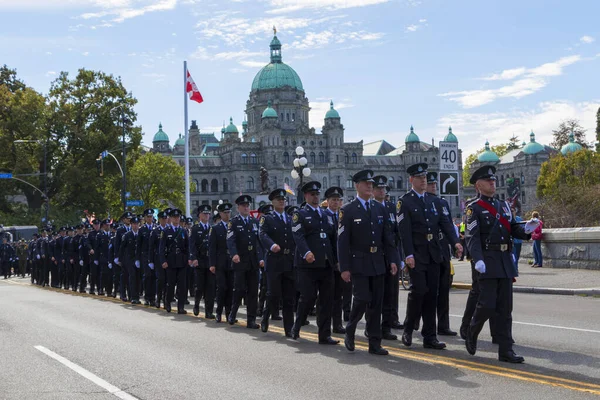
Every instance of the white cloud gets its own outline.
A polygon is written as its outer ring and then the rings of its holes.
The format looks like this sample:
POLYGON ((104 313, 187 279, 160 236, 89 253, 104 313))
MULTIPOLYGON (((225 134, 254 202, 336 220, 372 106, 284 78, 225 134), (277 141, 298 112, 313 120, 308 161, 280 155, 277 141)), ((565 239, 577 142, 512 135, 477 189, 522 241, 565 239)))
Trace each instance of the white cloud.
POLYGON ((418 23, 409 25, 405 28, 405 32, 415 32, 420 29, 427 25, 427 19, 422 18, 418 20, 418 23))
POLYGON ((410 32, 414 32, 418 30, 418 25, 413 25, 415 24, 411 25, 410 25, 406 27, 406 31, 410 32))
POLYGON ((45 75, 47 77, 51 77, 56 75, 57 73, 54 71, 47 71, 45 75))
POLYGON ((390 0, 270 0, 270 5, 275 8, 267 12, 270 13, 284 13, 306 9, 322 9, 335 10, 360 7, 375 5, 388 2, 390 0))
POLYGON ((384 35, 384 33, 362 31, 337 33, 330 30, 319 32, 309 32, 300 40, 293 41, 289 48, 301 50, 315 49, 322 48, 331 43, 339 44, 351 41, 373 41, 381 39, 384 35))
POLYGON ((84 56, 88 56, 90 53, 86 51, 87 52, 83 52, 82 55, 84 56))
POLYGON ((261 68, 265 66, 267 62, 263 61, 262 61, 242 60, 238 62, 240 63, 239 64, 245 67, 254 68, 261 68))
POLYGON ((457 136, 465 158, 484 146, 485 141, 489 140, 491 145, 506 143, 511 136, 516 135, 520 141, 529 142, 529 133, 533 130, 536 136, 536 141, 543 144, 548 145, 553 141, 552 130, 557 128, 560 123, 566 119, 577 119, 586 130, 587 139, 593 142, 596 120, 596 113, 600 105, 600 99, 586 102, 576 103, 565 101, 552 101, 540 103, 535 109, 488 113, 456 113, 444 116, 438 120, 437 126, 440 131, 445 131, 448 126, 452 126, 454 132, 457 136))
MULTIPOLYGON (((317 132, 319 132, 324 124, 324 120, 326 112, 330 109, 330 99, 325 101, 311 101, 310 103, 311 109, 309 113, 309 119, 311 127, 314 127, 317 132)), ((354 107, 354 105, 349 101, 344 102, 334 102, 334 108, 338 111, 342 110, 342 109, 354 107)), ((340 112, 340 116, 343 122, 343 114, 344 113, 340 112)))
POLYGON ((564 67, 574 64, 583 60, 582 56, 576 55, 560 58, 559 60, 528 69, 523 67, 505 70, 500 73, 489 76, 481 79, 490 81, 501 80, 512 80, 516 78, 521 78, 507 85, 494 89, 485 89, 458 91, 439 94, 440 97, 446 97, 450 100, 456 102, 465 108, 471 108, 487 104, 492 102, 499 98, 521 98, 533 94, 548 85, 550 77, 562 75, 564 67))
POLYGON ((141 16, 147 13, 173 10, 177 4, 177 0, 90 0, 86 1, 102 11, 82 13, 79 17, 83 19, 90 19, 106 17, 112 17, 112 22, 124 22, 125 20, 141 16))
POLYGON ((49 56, 52 55, 52 52, 48 51, 45 53, 45 54, 49 56))
POLYGON ((592 37, 587 35, 585 35, 580 38, 580 42, 587 44, 593 43, 595 40, 596 39, 592 37))
POLYGON ((247 71, 246 69, 240 68, 230 68, 229 71, 233 73, 242 73, 247 71))
POLYGON ((166 76, 165 74, 157 73, 145 73, 141 76, 152 78, 165 78, 166 76))

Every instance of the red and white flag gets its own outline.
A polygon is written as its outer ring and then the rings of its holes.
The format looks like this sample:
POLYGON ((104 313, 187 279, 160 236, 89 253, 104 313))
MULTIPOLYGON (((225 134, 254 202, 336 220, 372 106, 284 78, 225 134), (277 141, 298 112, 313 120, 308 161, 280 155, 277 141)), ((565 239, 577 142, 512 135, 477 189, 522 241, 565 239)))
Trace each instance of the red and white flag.
POLYGON ((186 91, 189 95, 189 99, 195 101, 199 103, 203 103, 203 98, 189 72, 188 70, 187 72, 186 91))

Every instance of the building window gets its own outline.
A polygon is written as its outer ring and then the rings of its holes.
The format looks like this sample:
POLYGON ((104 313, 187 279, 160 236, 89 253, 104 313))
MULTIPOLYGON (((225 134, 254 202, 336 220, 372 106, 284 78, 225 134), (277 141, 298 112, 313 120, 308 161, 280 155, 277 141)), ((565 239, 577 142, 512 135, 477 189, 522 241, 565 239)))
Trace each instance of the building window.
POLYGON ((306 145, 306 141, 302 140, 304 141, 301 142, 302 146, 306 145))
POLYGON ((227 178, 223 178, 223 192, 227 192, 229 191, 228 184, 228 180, 227 178))
POLYGON ((316 163, 316 159, 315 154, 316 153, 312 152, 310 154, 310 161, 311 165, 315 165, 316 163))
POLYGON ((501 200, 504 201, 505 199, 505 193, 501 193, 501 200))
POLYGON ((211 184, 211 192, 218 192, 218 180, 216 179, 212 179, 211 184))
POLYGON ((339 155, 336 155, 336 163, 339 163, 339 155))
POLYGON ((324 164, 325 162, 325 156, 323 152, 320 152, 319 155, 319 163, 324 164))
POLYGON ((290 162, 290 157, 288 152, 284 152, 283 157, 283 161, 286 165, 287 164, 290 162))
POLYGON ((521 191, 521 202, 522 204, 526 204, 526 200, 525 191, 521 191))
POLYGON ((321 141, 319 141, 319 146, 322 146, 323 142, 321 141))
POLYGON ((525 184, 525 178, 523 173, 521 173, 521 179, 520 177, 521 185, 523 185, 525 184))
POLYGON ((500 185, 498 186, 503 187, 504 185, 504 177, 502 174, 500 177, 500 185))
POLYGON ((287 122, 290 122, 290 114, 289 113, 285 114, 287 115, 287 122))
POLYGON ((278 181, 277 177, 273 176, 275 177, 272 177, 272 188, 273 190, 277 188, 278 188, 278 181))
POLYGON ((272 162, 274 164, 277 162, 276 157, 275 153, 274 155, 273 153, 272 162))
POLYGON ((293 142, 292 140, 292 145, 295 146, 296 146, 297 142, 294 140, 293 142))
POLYGON ((284 145, 287 146, 288 144, 287 140, 284 140, 284 145))
POLYGON ((348 164, 349 162, 349 156, 346 152, 345 157, 345 164, 348 164))
POLYGON ((337 176, 337 186, 340 187, 341 187, 341 176, 337 176))
POLYGON ((203 179, 201 185, 201 191, 204 192, 208 192, 208 186, 209 184, 207 179, 203 179))
POLYGON ((459 198, 458 196, 454 196, 455 198, 455 207, 458 207, 459 205, 459 198))
POLYGON ((427 162, 427 157, 425 157, 424 160, 424 162, 427 162))
POLYGON ((328 188, 328 184, 327 177, 324 177, 323 180, 322 186, 324 190, 328 188))
POLYGON ((284 113, 281 113, 281 121, 284 121, 284 113))
POLYGON ((311 140, 310 143, 311 146, 314 146, 314 141, 311 140))
POLYGON ((246 183, 246 189, 249 190, 249 191, 254 190, 254 179, 251 177, 249 177, 246 183))
POLYGON ((393 177, 388 177, 388 183, 387 183, 390 188, 393 189, 395 188, 395 184, 394 179, 393 177))
POLYGON ((397 189, 403 189, 403 181, 402 177, 398 177, 397 183, 396 186, 397 189))
POLYGON ((242 164, 246 164, 248 163, 247 154, 243 153, 242 155, 241 153, 241 160, 242 164))
POLYGON ((196 192, 200 192, 200 184, 198 180, 196 178, 194 181, 195 188, 194 191, 196 192))
POLYGON ((251 164, 257 164, 257 159, 256 154, 252 153, 250 156, 250 160, 251 164))
POLYGON ((292 122, 295 122, 295 113, 292 113, 292 122))
POLYGON ((353 186, 353 182, 351 177, 349 177, 346 182, 346 188, 351 189, 353 186))
POLYGON ((353 164, 357 164, 358 162, 356 153, 353 153, 352 156, 352 162, 353 164))

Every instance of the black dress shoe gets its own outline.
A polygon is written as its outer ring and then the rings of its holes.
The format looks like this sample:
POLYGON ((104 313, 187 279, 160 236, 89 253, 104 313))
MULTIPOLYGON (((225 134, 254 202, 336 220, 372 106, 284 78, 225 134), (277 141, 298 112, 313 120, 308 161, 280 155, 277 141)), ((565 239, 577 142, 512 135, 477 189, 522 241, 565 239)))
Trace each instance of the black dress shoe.
MULTIPOLYGON (((499 344, 498 339, 497 341, 496 337, 492 337, 492 343, 495 344, 499 344)), ((511 344, 515 344, 515 343, 514 339, 511 338, 510 340, 511 344)))
POLYGON ((189 305, 190 303, 190 301, 186 299, 184 303, 185 305, 189 305))
POLYGON ((215 319, 215 315, 211 313, 207 314, 205 314, 205 319, 215 319))
POLYGON ((335 345, 339 344, 339 340, 336 340, 330 337, 325 338, 327 339, 320 339, 318 343, 320 344, 327 345, 335 345))
POLYGON ((229 315, 227 319, 227 321, 230 325, 234 325, 236 321, 234 317, 231 315, 229 315))
POLYGON ((369 352, 370 354, 379 355, 387 355, 389 354, 388 350, 385 349, 381 347, 371 347, 369 348, 369 352))
MULTIPOLYGON (((106 294, 104 292, 100 292, 99 290, 98 294, 99 296, 103 296, 106 294)), ((74 288, 73 290, 75 290, 74 288)))
POLYGON ((154 304, 156 308, 160 308, 160 300, 157 300, 154 304))
POLYGON ((351 335, 347 332, 345 336, 344 342, 346 349, 352 352, 355 350, 355 346, 354 335, 351 335))
POLYGON ((396 340, 398 339, 397 335, 394 334, 390 332, 383 332, 382 335, 382 339, 389 340, 396 340))
POLYGON ((404 329, 404 325, 398 322, 394 322, 391 324, 391 328, 394 329, 402 330, 404 329))
POLYGON ((412 334, 406 333, 408 332, 403 332, 402 337, 402 342, 405 346, 410 347, 412 344, 412 334))
POLYGON ((345 334, 346 333, 346 329, 342 326, 341 325, 333 328, 333 333, 341 334, 345 334))
POLYGON ((470 327, 468 330, 466 339, 465 344, 467 350, 469 354, 474 355, 476 354, 477 348, 477 337, 472 333, 470 327))
POLYGON ((416 323, 415 321, 414 330, 415 331, 419 331, 420 326, 420 322, 418 320, 416 323))
POLYGON ((449 329, 438 329, 438 335, 447 336, 456 336, 457 334, 458 333, 449 329))
POLYGON ((285 337, 292 338, 292 333, 290 332, 285 332, 285 337))
MULTIPOLYGON (((116 298, 116 293, 115 291, 112 295, 113 298, 116 298)), ((85 294, 85 291, 84 292, 85 294)))
POLYGON ((222 315, 221 313, 217 313, 215 319, 217 323, 221 323, 222 319, 222 315))
POLYGON ((268 318, 263 318, 261 322, 261 331, 264 333, 268 332, 269 324, 268 318))
POLYGON ((446 344, 443 342, 441 342, 436 339, 431 339, 433 340, 428 340, 423 342, 423 347, 432 349, 441 350, 446 348, 446 344))
POLYGON ((302 326, 305 326, 310 325, 310 321, 306 320, 302 323, 302 326))
POLYGON ((178 309, 178 314, 185 315, 183 314, 187 314, 187 311, 184 309, 180 309, 179 311, 178 309))
POLYGON ((95 295, 96 293, 92 291, 90 291, 89 294, 91 295, 95 295))
POLYGON ((150 301, 148 305, 151 307, 155 307, 156 305, 154 301, 150 301))
POLYGON ((507 362, 512 363, 522 363, 525 361, 523 357, 516 354, 515 354, 513 350, 509 350, 509 351, 505 353, 499 354, 499 361, 507 362))
POLYGON ((292 335, 292 339, 296 340, 300 338, 300 336, 299 331, 292 329, 292 335))
POLYGON ((461 326, 459 331, 460 335, 460 337, 464 340, 466 340, 468 331, 468 326, 461 326))
POLYGON ((276 316, 272 316, 271 319, 275 321, 278 321, 283 319, 282 316, 278 315, 274 315, 276 316))
POLYGON ((200 315, 199 314, 199 305, 195 305, 193 308, 193 314, 196 316, 200 315))
POLYGON ((166 310, 169 314, 171 311, 171 304, 168 302, 164 304, 165 311, 166 310))
POLYGON ((252 321, 247 323, 246 328, 251 329, 259 329, 260 327, 260 325, 252 321))

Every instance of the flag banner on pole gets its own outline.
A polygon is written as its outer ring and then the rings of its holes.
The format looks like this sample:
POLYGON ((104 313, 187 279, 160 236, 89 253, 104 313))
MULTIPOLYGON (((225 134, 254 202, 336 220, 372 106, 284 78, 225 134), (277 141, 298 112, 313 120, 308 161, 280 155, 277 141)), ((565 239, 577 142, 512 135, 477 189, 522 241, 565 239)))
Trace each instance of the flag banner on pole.
POLYGON ((190 71, 187 71, 186 92, 188 93, 189 97, 190 100, 195 101, 199 103, 203 103, 203 98, 189 72, 190 71))
POLYGON ((290 194, 295 196, 295 193, 290 186, 286 183, 284 183, 284 188, 286 192, 290 194))

